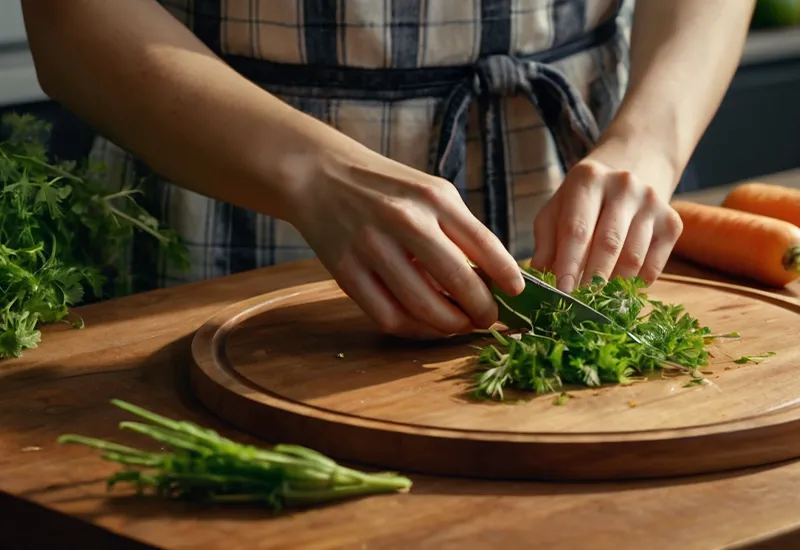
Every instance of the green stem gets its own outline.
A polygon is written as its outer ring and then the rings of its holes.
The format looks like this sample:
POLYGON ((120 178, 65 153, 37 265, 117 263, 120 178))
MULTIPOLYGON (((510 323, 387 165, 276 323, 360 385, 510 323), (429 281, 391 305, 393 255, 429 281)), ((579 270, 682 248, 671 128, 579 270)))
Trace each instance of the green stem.
POLYGON ((79 444, 105 451, 121 453, 141 457, 148 457, 152 454, 141 450, 98 439, 83 436, 74 434, 66 434, 59 437, 56 441, 60 444, 79 444))
POLYGON ((130 216, 113 206, 106 200, 106 208, 113 214, 118 217, 127 221, 134 226, 149 234, 161 242, 162 244, 168 241, 166 238, 155 230, 136 219, 130 216))
POLYGON ((314 491, 296 491, 285 486, 281 493, 287 504, 293 505, 303 504, 320 503, 347 498, 394 492, 406 492, 411 486, 410 481, 399 482, 392 485, 384 484, 366 484, 362 485, 333 487, 329 489, 314 491))
POLYGON ((24 160, 35 164, 41 167, 48 169, 61 176, 74 182, 83 183, 84 180, 58 167, 30 156, 15 154, 10 155, 19 160, 24 160))

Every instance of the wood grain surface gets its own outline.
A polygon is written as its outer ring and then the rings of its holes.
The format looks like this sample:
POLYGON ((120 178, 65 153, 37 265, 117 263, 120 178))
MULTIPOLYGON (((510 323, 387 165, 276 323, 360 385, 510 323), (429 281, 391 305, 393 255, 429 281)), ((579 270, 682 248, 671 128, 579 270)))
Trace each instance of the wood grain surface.
MULTIPOLYGON (((221 310, 249 298, 291 286, 324 280, 328 276, 316 262, 300 262, 212 281, 148 293, 81 308, 87 327, 79 331, 66 326, 46 327, 42 346, 15 360, 0 362, 0 548, 81 548, 292 549, 405 549, 583 548, 707 550, 725 548, 800 548, 800 461, 734 472, 666 480, 602 483, 554 483, 489 481, 413 475, 414 486, 410 494, 380 496, 277 516, 255 508, 207 508, 133 497, 121 489, 107 495, 103 480, 118 467, 101 461, 92 450, 54 444, 58 436, 69 431, 138 445, 142 440, 117 430, 117 422, 130 418, 108 403, 115 396, 177 418, 200 422, 238 440, 257 442, 210 413, 187 389, 191 341, 196 330, 221 310)), ((673 261, 667 271, 711 278, 724 277, 673 261)), ((800 298, 800 285, 794 284, 780 294, 800 298)))
POLYGON ((332 281, 295 286, 244 301, 217 314, 197 332, 193 344, 192 387, 211 411, 247 432, 263 438, 307 445, 340 460, 360 461, 384 469, 496 479, 535 479, 590 480, 648 478, 712 472, 765 464, 800 457, 800 440, 791 436, 800 431, 800 350, 794 342, 800 321, 800 305, 793 301, 742 287, 666 275, 648 290, 649 296, 667 303, 688 304, 689 312, 717 334, 741 333, 739 340, 720 340, 709 346, 713 357, 705 371, 712 385, 683 388, 689 377, 656 377, 630 386, 607 386, 599 389, 567 388, 571 397, 564 406, 553 406, 553 394, 535 395, 525 392, 507 391, 506 402, 477 401, 469 394, 475 367, 476 346, 493 342, 493 337, 481 334, 422 344, 382 337, 367 316, 332 281), (738 365, 737 358, 769 352, 778 354, 759 364, 738 365))

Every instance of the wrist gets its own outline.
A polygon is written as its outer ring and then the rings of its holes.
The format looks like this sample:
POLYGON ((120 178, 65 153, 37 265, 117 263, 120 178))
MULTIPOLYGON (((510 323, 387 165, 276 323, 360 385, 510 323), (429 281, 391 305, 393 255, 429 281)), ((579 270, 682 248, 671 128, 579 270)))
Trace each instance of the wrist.
POLYGON ((325 199, 321 201, 314 200, 327 193, 332 184, 346 180, 353 167, 361 165, 377 153, 332 127, 314 118, 303 124, 298 124, 294 134, 294 140, 274 162, 273 172, 277 185, 281 213, 280 217, 299 229, 318 214, 312 211, 315 204, 325 204, 325 199))
POLYGON ((259 146, 260 151, 256 153, 256 186, 259 190, 251 195, 261 197, 263 202, 258 202, 252 206, 264 213, 284 220, 296 226, 309 204, 309 196, 317 190, 330 171, 338 155, 337 150, 345 146, 349 138, 323 122, 312 118, 300 112, 293 112, 291 117, 285 117, 277 130, 274 120, 266 132, 272 136, 268 140, 280 147, 268 154, 259 146), (277 140, 275 133, 281 134, 277 140))
POLYGON ((675 152, 675 148, 670 146, 663 138, 659 139, 655 131, 650 131, 647 126, 637 126, 618 120, 609 126, 588 156, 588 158, 601 162, 618 170, 630 171, 645 185, 652 187, 662 199, 669 200, 679 182, 685 163, 675 152))

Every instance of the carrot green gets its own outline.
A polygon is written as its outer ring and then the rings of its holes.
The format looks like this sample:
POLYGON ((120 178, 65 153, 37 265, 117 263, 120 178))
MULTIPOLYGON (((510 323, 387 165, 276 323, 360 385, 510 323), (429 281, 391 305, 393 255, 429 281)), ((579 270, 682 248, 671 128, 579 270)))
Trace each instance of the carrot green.
POLYGON ((132 483, 142 495, 148 488, 159 497, 213 503, 258 503, 277 510, 288 507, 307 506, 361 496, 408 491, 413 483, 409 479, 390 472, 366 473, 342 466, 322 454, 301 446, 282 444, 267 449, 241 444, 221 436, 216 432, 190 422, 173 420, 120 400, 112 400, 113 405, 147 420, 149 424, 127 421, 120 423, 120 428, 150 437, 165 451, 150 452, 80 435, 62 435, 58 442, 79 444, 101 450, 103 459, 125 465, 125 469, 111 476, 107 482, 109 490, 119 482, 132 483))

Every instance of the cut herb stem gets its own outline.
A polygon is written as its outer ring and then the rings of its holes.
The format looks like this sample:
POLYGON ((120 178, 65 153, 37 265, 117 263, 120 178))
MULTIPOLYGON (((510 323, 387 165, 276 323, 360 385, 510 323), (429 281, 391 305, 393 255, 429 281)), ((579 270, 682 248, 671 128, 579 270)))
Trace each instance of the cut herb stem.
MULTIPOLYGON (((596 387, 605 384, 628 384, 655 371, 692 376, 692 380, 704 380, 698 369, 708 364, 708 352, 705 347, 716 338, 739 336, 735 333, 717 336, 687 313, 682 305, 668 304, 649 298, 643 291, 645 282, 638 278, 623 279, 618 277, 606 282, 596 276, 590 283, 574 290, 572 295, 610 318, 612 323, 577 322, 568 304, 526 303, 524 297, 511 297, 497 291, 496 299, 507 320, 526 325, 519 338, 508 338, 492 329, 496 344, 480 348, 477 360, 480 371, 475 378, 475 391, 482 396, 503 400, 503 389, 508 387, 537 393, 557 392, 566 384, 596 387), (627 333, 633 333, 643 344, 637 343, 627 333)), ((531 274, 551 284, 555 284, 554 275, 526 268, 531 274)))
POLYGON ((325 455, 297 445, 282 444, 266 449, 240 444, 221 436, 216 432, 185 421, 175 421, 120 400, 112 400, 113 404, 146 420, 152 424, 126 421, 120 427, 149 437, 172 448, 167 452, 154 453, 84 436, 67 434, 60 437, 58 442, 78 444, 104 451, 101 458, 124 465, 126 469, 111 476, 108 481, 109 488, 120 482, 132 483, 140 493, 148 489, 162 497, 212 502, 260 502, 277 509, 289 506, 303 506, 360 496, 408 491, 412 484, 409 479, 390 472, 366 473, 340 465, 325 455))

